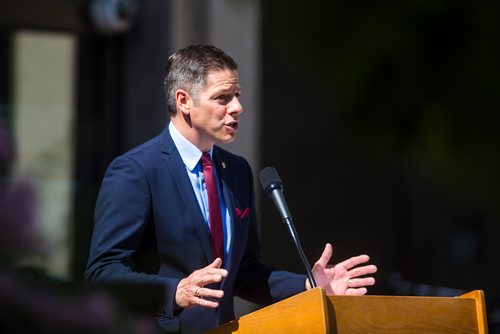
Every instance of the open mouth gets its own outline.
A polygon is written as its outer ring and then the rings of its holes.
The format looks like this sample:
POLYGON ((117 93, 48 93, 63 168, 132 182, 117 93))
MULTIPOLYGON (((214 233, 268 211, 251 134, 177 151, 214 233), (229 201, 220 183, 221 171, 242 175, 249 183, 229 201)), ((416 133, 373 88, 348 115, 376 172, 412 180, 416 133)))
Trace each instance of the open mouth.
POLYGON ((229 127, 235 131, 238 129, 239 125, 240 124, 236 121, 231 121, 233 122, 229 122, 225 124, 228 128, 229 127))

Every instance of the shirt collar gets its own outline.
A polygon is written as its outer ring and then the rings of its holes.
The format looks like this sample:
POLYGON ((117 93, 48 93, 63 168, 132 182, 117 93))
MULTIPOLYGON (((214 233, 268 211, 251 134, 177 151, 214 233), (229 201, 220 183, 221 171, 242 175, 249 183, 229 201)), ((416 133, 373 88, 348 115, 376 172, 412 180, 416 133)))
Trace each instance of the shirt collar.
MULTIPOLYGON (((169 124, 169 131, 173 141, 184 163, 189 170, 192 171, 195 169, 198 163, 201 158, 203 152, 200 150, 182 135, 176 128, 172 121, 169 124)), ((212 158, 213 146, 209 151, 209 153, 212 158)))

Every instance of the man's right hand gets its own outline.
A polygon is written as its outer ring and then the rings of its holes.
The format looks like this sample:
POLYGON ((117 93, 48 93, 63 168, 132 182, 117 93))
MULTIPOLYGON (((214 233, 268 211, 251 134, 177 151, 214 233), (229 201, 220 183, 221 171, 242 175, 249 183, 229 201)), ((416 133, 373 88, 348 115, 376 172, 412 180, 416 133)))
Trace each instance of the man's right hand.
POLYGON ((207 288, 204 286, 214 283, 219 283, 228 274, 227 270, 220 268, 222 264, 222 260, 218 258, 209 265, 201 269, 195 271, 185 278, 180 281, 177 287, 175 298, 177 305, 182 308, 187 309, 196 306, 215 308, 220 305, 217 301, 206 299, 204 298, 219 299, 223 297, 224 293, 222 290, 216 290, 207 288))

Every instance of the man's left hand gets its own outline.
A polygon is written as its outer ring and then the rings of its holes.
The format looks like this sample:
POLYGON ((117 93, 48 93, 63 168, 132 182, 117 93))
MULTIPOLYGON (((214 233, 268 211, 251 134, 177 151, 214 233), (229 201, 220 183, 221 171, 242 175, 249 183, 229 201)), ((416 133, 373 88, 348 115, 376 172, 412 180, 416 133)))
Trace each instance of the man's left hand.
MULTIPOLYGON (((327 243, 321 256, 314 266, 312 270, 314 278, 318 287, 324 288, 327 294, 342 295, 363 295, 367 293, 367 286, 375 285, 375 278, 364 276, 375 273, 378 268, 374 265, 368 265, 358 266, 366 263, 370 260, 368 255, 361 255, 354 257, 348 259, 335 265, 327 265, 333 253, 332 245, 327 243)), ((309 280, 306 279, 306 287, 309 291, 311 287, 309 280)))

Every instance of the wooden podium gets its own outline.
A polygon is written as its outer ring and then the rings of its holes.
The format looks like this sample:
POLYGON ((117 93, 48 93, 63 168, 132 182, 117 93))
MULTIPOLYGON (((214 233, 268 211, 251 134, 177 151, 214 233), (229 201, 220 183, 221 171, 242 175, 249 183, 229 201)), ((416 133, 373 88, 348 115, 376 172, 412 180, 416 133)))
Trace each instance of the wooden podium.
POLYGON ((259 310, 207 332, 211 334, 234 333, 335 333, 343 334, 348 333, 416 333, 488 333, 485 306, 483 291, 477 290, 458 297, 418 297, 396 296, 327 296, 323 290, 317 288, 300 294, 259 310))

